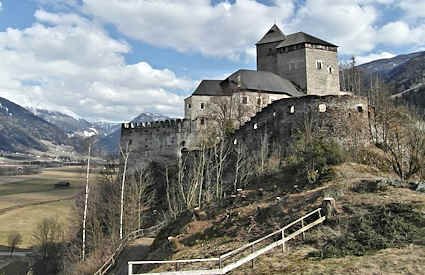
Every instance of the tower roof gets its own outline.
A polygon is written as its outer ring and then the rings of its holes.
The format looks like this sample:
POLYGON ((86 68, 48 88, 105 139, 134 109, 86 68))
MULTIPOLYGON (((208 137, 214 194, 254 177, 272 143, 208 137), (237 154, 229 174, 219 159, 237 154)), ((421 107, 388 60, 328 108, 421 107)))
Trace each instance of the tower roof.
POLYGON ((303 32, 296 32, 298 33, 291 34, 287 36, 286 37, 276 48, 280 48, 284 47, 298 44, 305 43, 317 44, 326 46, 337 47, 336 45, 330 43, 313 36, 303 32))
POLYGON ((201 82, 195 90, 192 95, 201 95, 206 96, 204 95, 211 96, 225 96, 230 95, 232 94, 227 94, 225 90, 219 84, 223 81, 221 80, 202 80, 201 82))
POLYGON ((283 33, 278 27, 275 23, 268 32, 264 35, 262 39, 257 42, 256 45, 269 43, 282 41, 283 40, 285 39, 285 35, 283 33))

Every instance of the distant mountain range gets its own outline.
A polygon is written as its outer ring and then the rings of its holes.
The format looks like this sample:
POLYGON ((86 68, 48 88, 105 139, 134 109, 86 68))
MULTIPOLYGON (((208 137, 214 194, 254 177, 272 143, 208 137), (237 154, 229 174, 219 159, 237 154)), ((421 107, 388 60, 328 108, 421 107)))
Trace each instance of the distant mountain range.
POLYGON ((71 143, 64 131, 58 127, 35 115, 31 112, 20 106, 4 98, 0 98, 0 150, 12 152, 21 152, 33 149, 44 152, 48 150, 48 147, 42 141, 48 141, 56 145, 64 144, 69 145, 71 143))
POLYGON ((120 127, 120 123, 113 123, 100 121, 98 122, 90 122, 84 119, 79 118, 75 118, 69 115, 56 111, 52 111, 41 109, 31 108, 27 108, 36 115, 53 124, 60 128, 70 137, 78 136, 83 137, 89 137, 97 135, 101 136, 105 136, 111 133, 120 127))
POLYGON ((401 55, 388 59, 384 59, 373 61, 356 67, 361 70, 363 74, 363 87, 367 89, 370 85, 370 78, 379 76, 390 90, 393 95, 392 98, 396 98, 401 99, 405 102, 415 105, 421 109, 425 109, 425 51, 402 55, 401 55))
POLYGON ((391 88, 393 94, 400 93, 420 85, 425 82, 425 51, 408 54, 400 55, 392 58, 376 60, 356 67, 363 73, 363 86, 367 88, 370 84, 370 77, 375 77, 379 76, 387 86, 391 88))
MULTIPOLYGON (((97 122, 90 122, 84 119, 78 118, 56 111, 51 111, 42 109, 24 108, 4 98, 0 98, 0 151, 11 152, 27 152, 33 150, 44 152, 48 151, 49 147, 47 144, 72 146, 78 152, 85 153, 84 140, 90 137, 95 137, 98 151, 104 153, 118 152, 121 129, 121 123, 97 122)), ((159 114, 151 113, 142 113, 130 121, 133 122, 142 122, 155 121, 169 119, 168 117, 159 114)))

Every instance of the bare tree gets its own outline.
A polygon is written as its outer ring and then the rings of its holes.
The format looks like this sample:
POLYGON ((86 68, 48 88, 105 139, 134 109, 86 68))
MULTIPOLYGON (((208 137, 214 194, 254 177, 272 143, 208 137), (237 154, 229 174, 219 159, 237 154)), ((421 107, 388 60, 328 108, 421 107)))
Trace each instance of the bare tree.
POLYGON ((124 161, 124 167, 122 173, 121 195, 120 210, 120 239, 124 238, 123 237, 123 224, 124 204, 124 190, 126 177, 127 167, 129 155, 130 151, 129 153, 130 140, 129 140, 126 145, 126 149, 125 152, 123 152, 121 147, 121 154, 124 161))
POLYGON ((88 148, 88 154, 87 169, 86 178, 85 197, 84 209, 83 220, 83 225, 82 244, 82 259, 84 262, 85 258, 86 238, 86 229, 87 209, 89 192, 89 177, 90 167, 91 147, 91 143, 88 148))
POLYGON ((22 243, 22 235, 19 233, 15 231, 14 231, 10 233, 8 237, 8 244, 10 251, 10 256, 12 256, 17 246, 22 243))
POLYGON ((384 151, 386 152, 387 158, 391 165, 394 171, 403 181, 408 179, 419 172, 424 168, 425 146, 425 132, 423 126, 411 122, 408 126, 400 125, 393 128, 389 134, 387 141, 384 145, 384 151))

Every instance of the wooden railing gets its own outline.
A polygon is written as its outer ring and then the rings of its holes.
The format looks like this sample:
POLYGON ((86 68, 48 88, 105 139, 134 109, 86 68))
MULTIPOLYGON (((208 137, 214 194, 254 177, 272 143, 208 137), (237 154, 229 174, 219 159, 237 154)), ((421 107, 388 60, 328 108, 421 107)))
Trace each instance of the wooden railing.
POLYGON ((164 224, 160 222, 160 224, 144 229, 139 229, 132 232, 126 235, 120 242, 120 243, 112 255, 105 262, 94 274, 95 275, 103 275, 107 273, 114 265, 122 252, 129 242, 130 242, 136 239, 144 237, 150 237, 148 236, 154 237, 164 224))
POLYGON ((304 236, 305 232, 311 228, 323 222, 327 218, 321 215, 321 208, 319 208, 294 221, 282 228, 261 238, 239 248, 222 255, 217 258, 201 259, 174 260, 162 261, 132 261, 128 262, 128 274, 131 275, 166 275, 179 274, 183 275, 185 274, 189 275, 212 274, 224 274, 250 261, 252 262, 252 268, 254 264, 253 260, 263 254, 278 246, 282 246, 282 251, 285 251, 285 243, 290 240, 301 234, 304 236), (144 264, 176 264, 176 271, 153 273, 149 273, 133 274, 133 265, 142 265, 144 264), (186 263, 193 263, 195 262, 217 262, 219 268, 215 269, 194 270, 182 271, 178 271, 179 264, 186 263), (281 239, 259 249, 255 250, 255 245, 259 244, 259 243, 278 235, 281 239), (240 255, 245 251, 251 249, 251 253, 248 255, 225 266, 224 265, 224 261, 240 255), (285 231, 287 232, 297 224, 301 224, 301 228, 285 236, 285 231), (306 225, 304 223, 306 219, 316 214, 317 214, 318 218, 306 225))

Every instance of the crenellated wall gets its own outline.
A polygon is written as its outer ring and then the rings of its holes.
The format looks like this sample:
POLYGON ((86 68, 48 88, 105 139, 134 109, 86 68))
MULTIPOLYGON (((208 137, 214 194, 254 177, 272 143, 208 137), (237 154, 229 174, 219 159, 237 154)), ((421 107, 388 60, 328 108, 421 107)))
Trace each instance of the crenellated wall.
POLYGON ((140 123, 123 123, 121 134, 121 147, 123 151, 129 143, 129 163, 132 163, 132 166, 139 166, 143 167, 146 161, 153 161, 165 163, 175 160, 181 150, 191 150, 195 149, 193 144, 197 144, 196 125, 196 121, 184 119, 178 119, 174 120, 170 120, 140 123))

